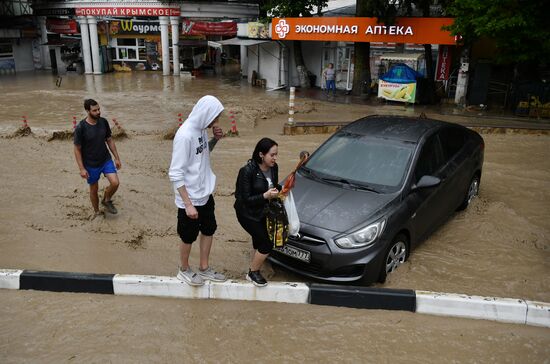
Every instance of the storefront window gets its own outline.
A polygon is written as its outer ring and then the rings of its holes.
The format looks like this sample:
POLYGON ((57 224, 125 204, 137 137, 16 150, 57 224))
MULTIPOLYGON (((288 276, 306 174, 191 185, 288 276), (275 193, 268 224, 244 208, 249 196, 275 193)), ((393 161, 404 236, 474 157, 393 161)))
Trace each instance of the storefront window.
POLYGON ((115 47, 116 49, 116 60, 121 61, 145 61, 145 44, 144 39, 133 39, 117 38, 115 47))
POLYGON ((0 74, 7 70, 11 72, 15 70, 15 61, 13 51, 13 47, 11 43, 0 43, 0 74))
POLYGON ((0 43, 0 58, 12 58, 13 56, 13 48, 11 43, 0 43))

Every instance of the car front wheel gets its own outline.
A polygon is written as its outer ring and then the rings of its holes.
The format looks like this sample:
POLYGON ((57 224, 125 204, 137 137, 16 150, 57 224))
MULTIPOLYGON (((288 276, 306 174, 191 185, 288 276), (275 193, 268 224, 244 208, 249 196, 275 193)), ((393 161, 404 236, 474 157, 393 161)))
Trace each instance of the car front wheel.
POLYGON ((386 279, 388 274, 394 272, 396 268, 406 261, 408 253, 408 241, 405 235, 399 234, 394 239, 386 252, 384 261, 380 271, 379 280, 382 283, 384 283, 386 279))
POLYGON ((458 211, 460 211, 466 209, 470 204, 474 197, 478 196, 480 181, 479 176, 475 175, 472 179, 469 186, 465 196, 464 195, 464 199, 458 209, 458 211))

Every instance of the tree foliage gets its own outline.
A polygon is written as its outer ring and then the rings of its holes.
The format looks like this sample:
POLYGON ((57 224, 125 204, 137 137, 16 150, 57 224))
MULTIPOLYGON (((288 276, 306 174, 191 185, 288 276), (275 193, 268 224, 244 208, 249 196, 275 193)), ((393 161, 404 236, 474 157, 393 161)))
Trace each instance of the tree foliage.
POLYGON ((319 8, 326 6, 328 2, 327 0, 265 0, 263 7, 273 17, 311 17, 315 13, 317 13, 319 8))
POLYGON ((550 28, 546 22, 548 14, 548 1, 512 0, 454 0, 448 5, 446 13, 450 16, 455 17, 455 22, 450 28, 453 34, 461 36, 465 44, 471 44, 481 37, 487 37, 494 40, 498 51, 495 53, 496 61, 504 63, 509 63, 539 61, 548 61, 550 57, 550 28))
MULTIPOLYGON (((411 17, 415 11, 420 13, 424 17, 431 17, 435 15, 433 9, 437 8, 440 13, 448 4, 451 0, 405 0, 401 2, 401 13, 411 17)), ((433 105, 437 100, 435 91, 434 68, 434 62, 432 52, 432 44, 424 44, 424 56, 426 64, 426 97, 423 101, 433 105)))
MULTIPOLYGON (((353 79, 352 94, 358 96, 366 96, 370 91, 371 80, 370 59, 370 42, 356 42, 354 45, 354 74, 353 79)), ((356 17, 377 17, 379 21, 388 24, 394 23, 397 12, 397 3, 393 1, 381 0, 356 0, 356 17)))

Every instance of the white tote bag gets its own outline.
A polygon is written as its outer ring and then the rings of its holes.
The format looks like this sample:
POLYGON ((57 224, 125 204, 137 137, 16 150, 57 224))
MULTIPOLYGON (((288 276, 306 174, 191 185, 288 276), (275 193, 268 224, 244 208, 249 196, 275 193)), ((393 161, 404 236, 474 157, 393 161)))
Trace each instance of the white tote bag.
POLYGON ((288 231, 290 236, 294 236, 298 234, 300 230, 300 223, 297 211, 293 197, 292 192, 291 190, 284 200, 284 205, 289 223, 289 227, 288 231))

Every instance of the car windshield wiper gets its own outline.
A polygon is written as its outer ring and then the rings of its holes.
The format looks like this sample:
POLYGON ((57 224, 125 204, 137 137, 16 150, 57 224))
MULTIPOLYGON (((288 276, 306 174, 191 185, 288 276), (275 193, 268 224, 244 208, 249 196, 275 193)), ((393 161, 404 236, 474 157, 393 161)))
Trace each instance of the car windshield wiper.
POLYGON ((335 182, 347 185, 352 188, 358 189, 361 190, 369 191, 377 193, 381 193, 372 187, 365 185, 361 184, 353 183, 343 178, 320 178, 324 181, 329 182, 335 182))
POLYGON ((305 172, 308 175, 316 179, 321 179, 314 171, 307 167, 303 166, 298 170, 305 172))

